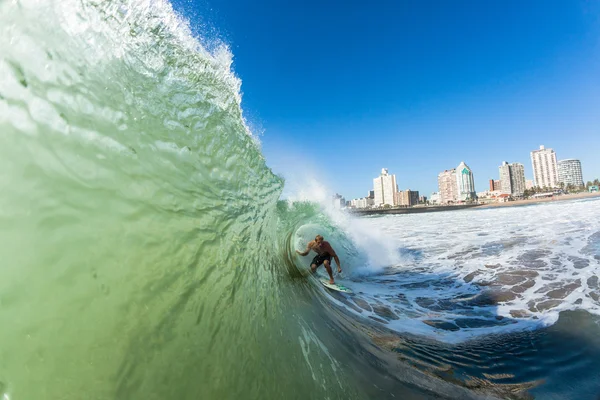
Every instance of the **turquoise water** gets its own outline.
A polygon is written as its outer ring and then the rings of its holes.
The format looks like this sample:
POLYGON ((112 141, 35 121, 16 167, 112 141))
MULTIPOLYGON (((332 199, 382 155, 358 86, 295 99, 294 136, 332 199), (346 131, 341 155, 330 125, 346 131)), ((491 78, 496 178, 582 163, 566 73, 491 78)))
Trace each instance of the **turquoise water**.
MULTIPOLYGON (((193 34, 166 1, 5 1, 0 2, 0 393, 6 399, 238 399, 491 398, 493 394, 527 399, 526 389, 546 399, 549 393, 575 393, 550 373, 554 356, 580 375, 586 395, 593 392, 594 379, 581 374, 582 367, 594 375, 598 345, 593 338, 596 321, 587 314, 566 314, 549 331, 541 329, 502 338, 489 335, 472 342, 456 344, 390 329, 386 321, 362 318, 354 300, 328 292, 306 276, 306 261, 293 253, 318 232, 331 241, 343 260, 346 277, 358 288, 370 280, 400 275, 388 268, 408 262, 395 243, 367 228, 371 222, 354 220, 309 201, 280 201, 285 182, 268 168, 257 140, 243 118, 239 80, 231 70, 232 55, 226 45, 193 34), (536 351, 542 348, 572 348, 584 339, 588 350, 574 359, 536 351), (543 367, 541 371, 511 363, 522 354, 543 367), (566 335, 565 325, 586 327, 577 335, 566 335), (516 341, 515 357, 506 356, 508 344, 516 341), (497 364, 491 376, 483 370, 491 363, 497 364)), ((376 304, 387 289, 381 281, 369 300, 376 304)))

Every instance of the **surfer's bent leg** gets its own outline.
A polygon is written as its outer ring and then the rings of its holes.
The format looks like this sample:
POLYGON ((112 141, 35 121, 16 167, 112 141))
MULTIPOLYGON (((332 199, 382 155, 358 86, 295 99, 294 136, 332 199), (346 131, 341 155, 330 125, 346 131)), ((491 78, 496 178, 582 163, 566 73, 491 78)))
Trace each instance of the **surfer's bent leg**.
POLYGON ((330 265, 330 260, 328 259, 324 261, 324 265, 330 277, 330 281, 328 282, 331 284, 335 284, 332 272, 332 269, 330 265))
POLYGON ((315 273, 318 267, 323 261, 321 260, 319 255, 318 255, 314 257, 311 263, 311 272, 315 273))

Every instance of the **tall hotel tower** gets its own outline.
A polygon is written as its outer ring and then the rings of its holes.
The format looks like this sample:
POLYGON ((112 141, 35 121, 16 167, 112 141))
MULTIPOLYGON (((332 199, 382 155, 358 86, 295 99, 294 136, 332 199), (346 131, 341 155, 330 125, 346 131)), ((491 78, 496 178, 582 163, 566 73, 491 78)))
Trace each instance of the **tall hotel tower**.
POLYGON ((562 182, 566 185, 570 184, 574 186, 584 186, 581 164, 579 160, 575 159, 567 159, 558 161, 558 181, 562 182))
POLYGON ((457 189, 458 200, 463 201, 475 199, 476 195, 475 191, 474 178, 473 174, 470 168, 462 161, 456 169, 457 189))
POLYGON ((506 194, 510 194, 514 196, 522 196, 526 188, 526 182, 524 172, 524 166, 519 163, 508 164, 505 160, 499 168, 499 172, 500 176, 502 193, 506 194))
POLYGON ((553 188, 557 186, 558 182, 558 172, 556 154, 553 149, 547 149, 542 145, 539 150, 535 150, 531 152, 531 158, 534 176, 535 185, 539 187, 544 187, 553 188))
POLYGON ((387 168, 383 168, 380 176, 374 179, 374 205, 377 206, 388 205, 392 206, 396 205, 395 200, 394 194, 398 191, 398 187, 396 181, 396 175, 390 175, 387 168))
POLYGON ((458 200, 458 189, 456 173, 456 169, 452 169, 450 170, 446 170, 442 172, 438 175, 438 184, 440 200, 440 203, 444 204, 453 203, 458 200))

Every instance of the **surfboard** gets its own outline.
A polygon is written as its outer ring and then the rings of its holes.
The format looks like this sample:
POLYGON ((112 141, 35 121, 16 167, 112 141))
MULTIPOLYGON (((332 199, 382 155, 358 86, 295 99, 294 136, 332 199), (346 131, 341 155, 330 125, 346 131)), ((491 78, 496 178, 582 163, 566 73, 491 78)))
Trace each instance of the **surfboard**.
POLYGON ((334 284, 329 284, 329 282, 324 280, 320 280, 320 281, 326 288, 344 293, 352 293, 352 291, 348 288, 342 285, 334 284))

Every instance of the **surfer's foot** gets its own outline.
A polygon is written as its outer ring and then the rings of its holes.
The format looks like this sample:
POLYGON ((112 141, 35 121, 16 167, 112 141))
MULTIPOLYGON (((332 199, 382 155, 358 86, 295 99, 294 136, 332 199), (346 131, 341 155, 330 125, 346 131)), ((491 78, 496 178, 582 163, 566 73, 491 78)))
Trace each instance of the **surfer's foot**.
POLYGON ((342 269, 340 268, 338 268, 338 273, 342 273, 342 269))
POLYGON ((334 279, 330 279, 329 281, 330 282, 328 283, 332 285, 335 284, 334 279))
POLYGON ((311 271, 312 273, 316 273, 317 267, 316 266, 314 267, 311 266, 311 271))

